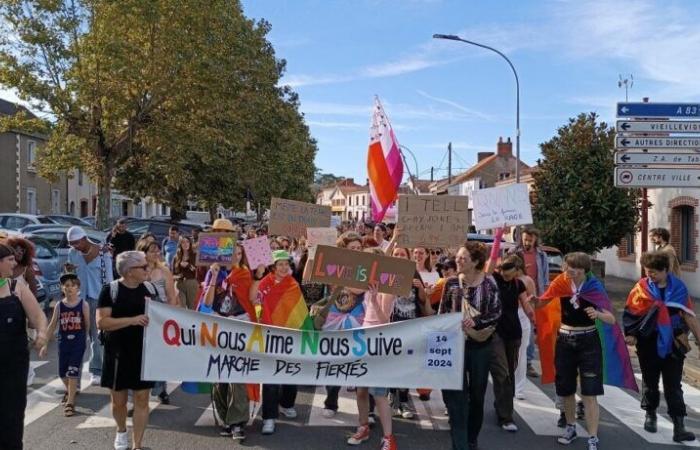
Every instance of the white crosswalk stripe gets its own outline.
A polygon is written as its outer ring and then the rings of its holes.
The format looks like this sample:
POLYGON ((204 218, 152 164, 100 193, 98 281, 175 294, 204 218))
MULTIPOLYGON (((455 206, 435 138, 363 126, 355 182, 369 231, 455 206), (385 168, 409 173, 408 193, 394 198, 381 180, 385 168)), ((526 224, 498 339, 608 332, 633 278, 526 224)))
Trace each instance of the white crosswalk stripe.
MULTIPOLYGON (((557 421, 560 415, 560 411, 555 406, 555 402, 548 396, 537 386, 527 379, 524 391, 525 400, 514 400, 514 408, 516 412, 535 434, 543 436, 558 436, 562 434, 562 429, 557 427, 557 421)), ((577 432, 579 436, 588 437, 586 431, 579 426, 577 432)))
MULTIPOLYGON (((695 388, 684 382, 682 382, 682 387, 684 394, 684 399, 686 404, 689 409, 698 414, 700 414, 700 390, 695 388)), ((640 389, 641 385, 642 378, 641 374, 635 374, 635 376, 639 382, 640 389)), ((661 381, 659 387, 662 394, 664 389, 661 381)))
POLYGON ((325 387, 319 385, 314 396, 308 424, 310 426, 347 427, 356 427, 358 423, 357 406, 355 392, 348 392, 346 388, 341 389, 339 395, 338 404, 339 408, 336 414, 333 418, 325 418, 322 413, 325 407, 324 402, 326 395, 325 387))
POLYGON ((449 419, 445 412, 445 405, 442 398, 442 392, 439 390, 433 390, 428 401, 421 401, 417 392, 409 391, 417 414, 417 421, 421 429, 434 430, 450 430, 449 419))
MULTIPOLYGON (((24 423, 25 427, 60 405, 62 395, 57 392, 60 389, 65 389, 63 382, 58 376, 50 382, 37 389, 29 389, 27 397, 27 406, 25 410, 25 416, 24 423)), ((82 386, 88 386, 90 377, 87 366, 85 366, 81 374, 81 382, 82 386)), ((44 364, 40 364, 35 367, 39 367, 44 364)))

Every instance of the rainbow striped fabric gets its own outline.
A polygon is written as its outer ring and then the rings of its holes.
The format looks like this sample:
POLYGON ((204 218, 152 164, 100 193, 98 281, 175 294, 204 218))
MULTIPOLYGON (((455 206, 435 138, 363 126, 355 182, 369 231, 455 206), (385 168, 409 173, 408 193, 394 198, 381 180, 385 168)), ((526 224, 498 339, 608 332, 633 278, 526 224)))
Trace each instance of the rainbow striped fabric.
MULTIPOLYGON (((554 300, 544 307, 536 310, 537 340, 540 352, 540 359, 542 367, 542 383, 552 383, 555 377, 554 360, 554 350, 560 324, 561 314, 561 298, 574 296, 571 279, 564 272, 553 280, 550 286, 540 300, 554 300)), ((616 324, 606 324, 600 320, 596 320, 596 326, 601 343, 603 360, 603 379, 605 384, 629 389, 635 391, 639 391, 632 368, 629 353, 620 326, 616 324)), ((584 282, 576 295, 592 304, 595 308, 615 312, 602 284, 592 273, 588 273, 584 282)))
POLYGON ((270 273, 259 283, 259 291, 262 301, 262 308, 260 322, 263 324, 295 329, 313 329, 313 324, 309 316, 308 308, 299 285, 291 275, 287 275, 282 281, 276 282, 274 274, 270 273))
POLYGON ((368 171, 370 190, 371 215, 374 221, 381 222, 387 210, 397 198, 399 186, 403 177, 403 164, 399 148, 399 144, 391 126, 388 118, 378 97, 375 97, 375 103, 370 131, 370 140, 368 154, 368 171))

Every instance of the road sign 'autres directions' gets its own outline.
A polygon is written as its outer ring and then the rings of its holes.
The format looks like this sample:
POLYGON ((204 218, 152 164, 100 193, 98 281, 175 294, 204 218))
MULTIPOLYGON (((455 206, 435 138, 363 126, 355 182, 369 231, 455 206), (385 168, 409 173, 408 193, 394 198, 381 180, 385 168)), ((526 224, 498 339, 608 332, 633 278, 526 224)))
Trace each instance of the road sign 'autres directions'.
POLYGON ((700 168, 656 168, 617 166, 614 173, 615 181, 615 186, 625 188, 639 188, 686 187, 700 187, 700 168))
POLYGON ((658 117, 681 118, 700 118, 700 103, 648 103, 622 102, 617 104, 617 117, 658 117))
POLYGON ((669 165, 687 165, 700 164, 700 152, 690 152, 686 153, 680 152, 650 152, 635 150, 621 151, 615 152, 615 164, 646 164, 669 165))
POLYGON ((642 121, 618 120, 616 126, 617 133, 696 133, 700 134, 700 121, 642 121))
POLYGON ((700 149, 700 137, 647 137, 625 136, 617 136, 615 144, 616 149, 644 149, 642 148, 650 149, 654 148, 667 149, 700 149))

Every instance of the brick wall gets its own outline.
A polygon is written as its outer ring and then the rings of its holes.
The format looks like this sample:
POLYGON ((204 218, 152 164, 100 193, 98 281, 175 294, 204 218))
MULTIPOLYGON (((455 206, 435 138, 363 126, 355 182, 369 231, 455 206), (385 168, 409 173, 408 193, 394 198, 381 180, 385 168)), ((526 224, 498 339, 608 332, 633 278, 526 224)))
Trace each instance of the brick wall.
POLYGON ((687 206, 694 208, 693 225, 693 229, 691 232, 691 251, 694 258, 690 261, 686 261, 681 264, 681 270, 692 272, 696 272, 698 268, 698 259, 700 224, 698 210, 700 207, 700 201, 694 197, 686 196, 680 196, 669 201, 668 206, 670 210, 669 218, 671 239, 670 243, 674 248, 679 257, 681 256, 681 212, 680 207, 687 206))

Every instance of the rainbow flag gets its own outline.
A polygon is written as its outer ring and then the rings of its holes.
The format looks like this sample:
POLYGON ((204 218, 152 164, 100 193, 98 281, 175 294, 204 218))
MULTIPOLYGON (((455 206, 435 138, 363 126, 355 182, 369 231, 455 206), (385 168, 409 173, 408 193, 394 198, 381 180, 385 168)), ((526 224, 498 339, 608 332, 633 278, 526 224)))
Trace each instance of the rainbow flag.
POLYGON ((291 275, 288 275, 279 282, 275 282, 275 275, 270 273, 261 280, 258 288, 262 301, 262 308, 260 322, 263 324, 296 329, 313 329, 313 323, 309 315, 308 308, 299 285, 291 275))
POLYGON ((374 221, 381 222, 387 210, 397 198, 399 186, 403 177, 403 164, 399 148, 399 144, 384 110, 378 97, 375 97, 375 103, 370 131, 370 139, 367 162, 370 191, 371 216, 374 221))
MULTIPOLYGON (((669 312, 668 307, 680 309, 689 314, 695 316, 693 305, 685 284, 673 274, 669 273, 664 298, 661 297, 659 286, 648 278, 643 278, 637 283, 628 296, 625 308, 625 313, 640 318, 644 317, 655 304, 658 308, 656 328, 658 332, 657 343, 657 353, 662 359, 670 354, 673 348, 673 326, 669 312)), ((679 316, 677 320, 682 320, 679 316)))
MULTIPOLYGON (((554 300, 546 306, 536 310, 537 341, 540 352, 540 359, 542 367, 542 382, 546 384, 554 381, 555 377, 554 356, 555 346, 561 319, 561 297, 573 297, 572 282, 565 272, 555 278, 540 300, 554 300)), ((596 319, 596 326, 601 343, 603 360, 603 379, 606 384, 638 391, 637 385, 632 368, 629 353, 620 328, 617 324, 608 324, 596 319)), ((592 273, 588 273, 584 282, 579 291, 578 296, 592 304, 598 309, 606 310, 614 313, 612 305, 602 284, 592 273)))

